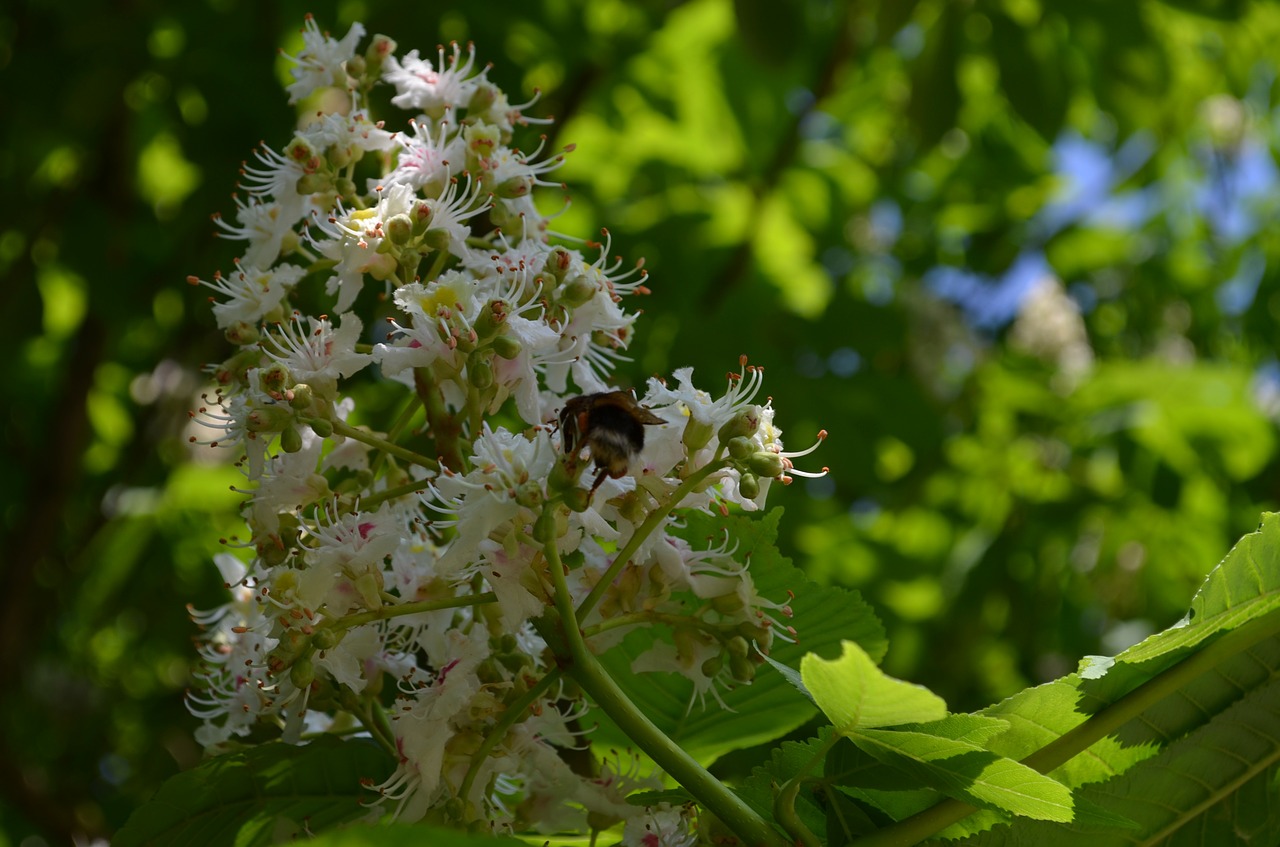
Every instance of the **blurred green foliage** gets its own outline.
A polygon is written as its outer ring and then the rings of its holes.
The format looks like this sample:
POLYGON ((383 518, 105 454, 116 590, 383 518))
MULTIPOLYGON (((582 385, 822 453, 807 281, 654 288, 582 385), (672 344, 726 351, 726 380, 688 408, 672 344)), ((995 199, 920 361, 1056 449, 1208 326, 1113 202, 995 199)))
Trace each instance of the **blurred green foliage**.
POLYGON ((0 624, 0 845, 108 836, 163 779, 199 760, 182 698, 193 653, 187 607, 220 602, 212 554, 238 531, 236 471, 187 445, 188 410, 200 404, 201 366, 224 351, 202 297, 182 280, 229 267, 237 246, 211 238, 210 211, 228 212, 237 167, 260 139, 280 147, 294 123, 281 86, 305 11, 339 34, 356 18, 408 48, 471 39, 507 91, 544 94, 534 113, 557 115, 548 144, 578 146, 561 172, 574 200, 559 220, 561 231, 589 238, 609 226, 615 252, 645 260, 653 281, 626 378, 635 382, 689 363, 705 376, 733 369, 741 352, 762 366, 790 447, 832 434, 815 459, 833 474, 777 491, 782 548, 815 579, 861 589, 889 626, 888 672, 929 685, 955 709, 973 709, 1071 669, 1082 654, 1112 653, 1177 620, 1204 573, 1278 500, 1275 422, 1280 406, 1275 323, 1280 311, 1275 61, 1280 9, 1249 0, 856 0, 638 2, 559 0, 451 4, 198 2, 181 5, 17 2, 0 11, 0 77, 6 90, 0 149, 0 266, 4 331, 3 596, 0 624))

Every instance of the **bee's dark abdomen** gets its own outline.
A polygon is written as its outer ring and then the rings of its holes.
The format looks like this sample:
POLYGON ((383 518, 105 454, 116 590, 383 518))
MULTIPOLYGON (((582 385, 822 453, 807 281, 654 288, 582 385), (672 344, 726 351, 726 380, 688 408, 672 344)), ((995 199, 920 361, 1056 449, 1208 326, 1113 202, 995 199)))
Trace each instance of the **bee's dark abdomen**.
POLYGON ((614 448, 630 456, 640 452, 644 445, 644 426, 625 410, 610 405, 596 405, 591 412, 591 437, 607 441, 614 448))

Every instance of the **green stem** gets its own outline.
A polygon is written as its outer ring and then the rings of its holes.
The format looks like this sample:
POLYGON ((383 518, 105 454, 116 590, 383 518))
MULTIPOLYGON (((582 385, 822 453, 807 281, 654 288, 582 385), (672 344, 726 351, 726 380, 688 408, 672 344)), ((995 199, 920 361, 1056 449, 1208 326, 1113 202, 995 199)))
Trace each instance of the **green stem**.
MULTIPOLYGON (((1177 694, 1180 689, 1225 661, 1267 638, 1280 634, 1280 612, 1272 612, 1224 634, 1210 644, 1163 671, 1092 715, 1063 735, 1021 760, 1026 765, 1042 773, 1048 773, 1081 753, 1161 701, 1177 694)), ((974 807, 954 799, 947 799, 923 811, 856 841, 857 847, 907 847, 932 836, 975 811, 974 807)))
POLYGON ((584 620, 600 600, 634 553, 653 531, 658 528, 680 502, 709 476, 725 467, 727 463, 717 458, 695 472, 678 487, 667 501, 648 515, 645 520, 615 557, 611 566, 578 607, 577 617, 584 620))
POLYGON ((327 628, 337 631, 343 630, 380 620, 385 620, 430 611, 496 602, 496 595, 490 591, 482 594, 470 595, 440 599, 419 601, 390 606, 384 606, 378 609, 355 614, 336 619, 327 628))
MULTIPOLYGON (((398 442, 400 437, 411 422, 420 407, 420 402, 415 395, 411 395, 408 401, 388 432, 387 440, 393 443, 398 442)), ((387 453, 379 453, 371 468, 374 478, 379 476, 386 458, 387 453)))
POLYGON ((719 639, 723 639, 723 629, 690 615, 681 615, 644 610, 618 615, 591 626, 581 628, 585 639, 589 639, 604 632, 623 627, 657 623, 662 623, 673 627, 680 626, 693 626, 719 639))
POLYGON ((506 736, 509 730, 525 716, 528 710, 548 689, 561 678, 560 668, 553 668, 540 680, 523 695, 511 703, 485 738, 478 750, 472 755, 470 765, 461 785, 458 796, 466 803, 481 766, 493 750, 506 736))
MULTIPOLYGON (((639 748, 717 817, 723 824, 749 847, 784 847, 786 840, 729 788, 712 775, 657 727, 627 696, 588 649, 579 627, 554 536, 543 545, 548 572, 555 589, 555 608, 559 615, 563 638, 570 654, 564 670, 639 748)), ((552 523, 552 508, 547 507, 539 522, 552 523)))
POLYGON ((402 496, 420 491, 430 486, 431 480, 411 480, 410 482, 367 495, 360 496, 360 507, 366 509, 388 500, 392 500, 402 496))
POLYGON ((331 421, 334 432, 371 446, 409 462, 435 471, 439 471, 439 465, 436 461, 404 448, 384 439, 350 425, 340 420, 331 421))
POLYGON ((796 811, 795 804, 800 788, 811 770, 818 762, 823 761, 833 746, 840 740, 841 736, 833 732, 830 739, 818 750, 802 768, 778 789, 773 805, 774 818, 792 838, 794 843, 806 847, 822 847, 822 841, 804 825, 796 811))

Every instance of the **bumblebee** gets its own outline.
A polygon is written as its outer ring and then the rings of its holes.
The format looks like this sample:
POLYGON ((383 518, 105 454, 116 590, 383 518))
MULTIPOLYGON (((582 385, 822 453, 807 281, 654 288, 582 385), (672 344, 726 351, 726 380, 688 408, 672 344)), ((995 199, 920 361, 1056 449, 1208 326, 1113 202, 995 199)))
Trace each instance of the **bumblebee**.
POLYGON ((593 494, 607 476, 616 480, 625 475, 631 458, 643 450, 645 434, 644 426, 666 423, 637 402, 629 392, 618 390, 579 396, 567 401, 559 416, 563 445, 566 455, 576 462, 584 447, 588 447, 595 467, 599 472, 591 489, 593 494))

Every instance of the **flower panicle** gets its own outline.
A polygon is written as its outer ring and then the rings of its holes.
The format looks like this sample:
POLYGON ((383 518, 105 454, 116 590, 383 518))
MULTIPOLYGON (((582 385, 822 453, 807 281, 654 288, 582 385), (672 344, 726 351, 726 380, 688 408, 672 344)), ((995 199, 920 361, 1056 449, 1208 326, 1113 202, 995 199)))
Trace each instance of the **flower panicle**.
POLYGON ((396 772, 370 790, 401 819, 437 818, 504 829, 581 830, 622 823, 645 844, 656 834, 682 844, 692 830, 688 810, 630 805, 625 798, 658 778, 634 763, 604 762, 593 776, 565 764, 584 748, 582 694, 564 685, 542 625, 567 608, 591 609, 581 622, 594 650, 636 625, 661 626, 671 633, 632 669, 684 673, 703 704, 750 680, 774 637, 792 638, 789 601, 757 591, 748 554, 728 535, 697 550, 681 538, 681 510, 762 509, 770 482, 817 474, 794 466, 817 446, 788 453, 763 390, 764 370, 743 358, 717 397, 697 387, 689 367, 633 396, 610 385, 634 338, 630 297, 650 294, 648 269, 617 254, 608 228, 589 241, 557 232, 535 197, 565 188, 553 178, 574 147, 552 150, 544 135, 523 150, 514 144, 521 128, 551 122, 529 114, 540 93, 513 104, 468 43, 403 52, 381 35, 360 52, 365 26, 355 23, 338 39, 307 15, 290 69, 289 103, 306 103, 306 119, 281 147, 260 143, 241 169, 229 216, 213 216, 218 234, 244 249, 231 273, 187 279, 201 289, 234 352, 205 369, 217 386, 192 415, 191 444, 233 448, 239 460, 248 534, 217 557, 230 597, 222 606, 189 612, 199 628, 200 687, 187 696, 204 746, 222 750, 268 722, 288 741, 355 721, 396 757, 396 772), (367 92, 385 82, 403 119, 373 115, 367 92))

